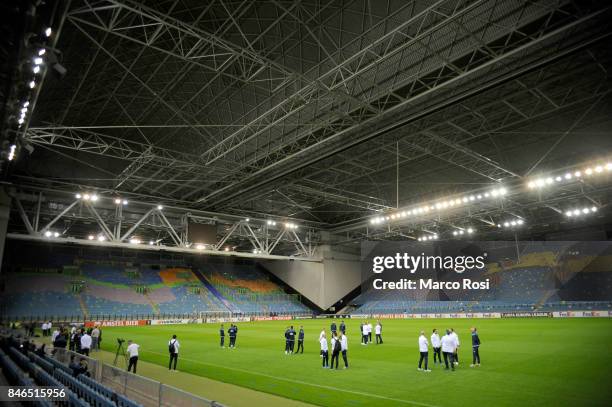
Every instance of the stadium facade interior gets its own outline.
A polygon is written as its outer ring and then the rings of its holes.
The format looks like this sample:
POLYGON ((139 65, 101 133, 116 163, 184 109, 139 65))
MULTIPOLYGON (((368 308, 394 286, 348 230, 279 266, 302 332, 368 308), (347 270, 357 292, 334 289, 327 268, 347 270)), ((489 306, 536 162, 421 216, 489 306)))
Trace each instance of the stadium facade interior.
MULTIPOLYGON (((4 21, 0 38, 0 176, 0 319, 4 323, 106 321, 293 317, 528 312, 612 311, 612 252, 592 244, 612 240, 612 51, 612 8, 604 1, 495 0, 375 1, 76 0, 68 1, 7 0, 0 5, 4 21), (376 290, 362 284, 361 243, 401 241, 423 246, 451 240, 496 242, 496 260, 485 263, 491 289, 459 297, 443 290, 376 290)), ((31 384, 61 383, 73 390, 74 403, 94 401, 104 390, 59 372, 56 359, 22 354, 5 344, 0 360, 5 376, 19 382, 29 369, 31 384)))

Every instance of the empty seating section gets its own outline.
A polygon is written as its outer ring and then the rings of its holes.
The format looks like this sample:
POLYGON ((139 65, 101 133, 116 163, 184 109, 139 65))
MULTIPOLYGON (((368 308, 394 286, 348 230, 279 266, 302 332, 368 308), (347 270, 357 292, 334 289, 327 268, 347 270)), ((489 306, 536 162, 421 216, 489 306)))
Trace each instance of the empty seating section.
POLYGON ((285 294, 283 288, 269 279, 265 273, 253 265, 219 264, 208 264, 203 270, 217 290, 225 296, 232 304, 232 311, 247 314, 267 314, 271 313, 278 314, 304 314, 309 313, 309 309, 300 302, 296 295, 285 294))
POLYGON ((206 264, 197 268, 174 265, 170 266, 149 265, 115 259, 91 258, 86 259, 74 258, 69 263, 52 269, 41 267, 29 267, 26 272, 22 271, 6 273, 4 277, 5 285, 0 314, 13 319, 23 318, 80 320, 85 319, 109 319, 117 317, 129 317, 147 318, 157 316, 165 317, 197 315, 201 312, 231 312, 247 314, 293 314, 310 313, 309 309, 300 302, 298 296, 285 294, 283 288, 269 279, 266 273, 253 264, 206 264))
POLYGON ((105 315, 144 315, 151 314, 154 312, 150 303, 144 304, 136 303, 131 301, 127 298, 123 301, 112 301, 90 295, 82 295, 87 309, 90 316, 105 315))
MULTIPOLYGON (((82 374, 75 378, 71 368, 48 356, 42 356, 29 352, 27 356, 17 349, 18 342, 11 338, 3 337, 2 342, 2 348, 0 352, 0 366, 10 385, 34 387, 38 386, 59 388, 65 391, 67 400, 62 405, 77 407, 91 406, 96 407, 137 407, 141 405, 89 377, 82 374)), ((40 406, 51 406, 56 404, 50 401, 41 400, 41 401, 29 404, 40 406)))
MULTIPOLYGON (((525 311, 603 310, 612 309, 612 256, 598 253, 598 248, 577 246, 570 243, 560 242, 556 245, 527 245, 521 253, 520 263, 505 259, 487 265, 487 273, 480 278, 489 278, 491 287, 489 290, 432 290, 428 291, 408 290, 370 290, 363 293, 352 302, 357 306, 352 312, 356 314, 371 313, 437 313, 460 312, 502 312, 525 311)), ((468 276, 451 273, 439 280, 446 281, 459 281, 468 276)))

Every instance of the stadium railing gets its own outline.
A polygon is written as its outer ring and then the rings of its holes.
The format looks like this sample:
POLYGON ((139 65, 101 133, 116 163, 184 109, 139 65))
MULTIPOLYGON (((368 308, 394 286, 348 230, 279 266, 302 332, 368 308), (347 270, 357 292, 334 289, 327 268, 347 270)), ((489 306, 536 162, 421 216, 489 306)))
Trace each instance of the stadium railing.
POLYGON ((128 372, 123 369, 116 367, 66 349, 59 348, 54 350, 54 359, 52 359, 55 363, 68 364, 73 357, 77 360, 84 358, 87 362, 91 378, 79 377, 79 380, 103 395, 111 391, 117 393, 117 407, 133 407, 140 404, 146 407, 172 407, 176 406, 207 407, 224 407, 221 403, 197 396, 179 389, 139 375, 128 372))

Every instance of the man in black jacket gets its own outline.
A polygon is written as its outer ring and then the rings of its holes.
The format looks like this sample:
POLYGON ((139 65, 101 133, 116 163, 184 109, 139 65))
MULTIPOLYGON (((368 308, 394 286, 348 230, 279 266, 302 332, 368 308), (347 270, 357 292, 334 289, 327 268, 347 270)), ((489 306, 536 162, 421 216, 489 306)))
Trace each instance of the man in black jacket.
POLYGON ((471 328, 472 345, 473 355, 473 363, 469 366, 472 367, 479 367, 480 365, 479 347, 481 343, 478 335, 477 330, 474 326, 473 328, 471 328))

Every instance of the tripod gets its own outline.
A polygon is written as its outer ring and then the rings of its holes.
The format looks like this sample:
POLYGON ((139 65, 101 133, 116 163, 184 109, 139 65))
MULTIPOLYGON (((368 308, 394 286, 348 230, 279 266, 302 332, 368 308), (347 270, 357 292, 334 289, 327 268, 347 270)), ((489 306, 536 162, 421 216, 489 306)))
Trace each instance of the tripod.
POLYGON ((124 341, 119 339, 117 340, 118 344, 113 364, 115 366, 117 366, 117 363, 120 357, 122 357, 124 362, 124 366, 127 367, 128 363, 125 351, 123 346, 124 342, 124 341))

